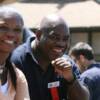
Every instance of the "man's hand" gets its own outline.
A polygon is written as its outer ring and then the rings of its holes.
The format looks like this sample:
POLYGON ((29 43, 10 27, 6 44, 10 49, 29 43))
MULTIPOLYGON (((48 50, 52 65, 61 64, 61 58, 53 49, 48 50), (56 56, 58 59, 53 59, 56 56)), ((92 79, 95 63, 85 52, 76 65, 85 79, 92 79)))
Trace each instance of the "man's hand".
POLYGON ((54 66, 55 70, 56 73, 57 71, 58 75, 59 75, 66 79, 68 82, 71 82, 74 78, 72 70, 72 66, 70 62, 71 61, 69 61, 64 57, 60 57, 62 58, 58 58, 52 61, 52 65, 54 66))

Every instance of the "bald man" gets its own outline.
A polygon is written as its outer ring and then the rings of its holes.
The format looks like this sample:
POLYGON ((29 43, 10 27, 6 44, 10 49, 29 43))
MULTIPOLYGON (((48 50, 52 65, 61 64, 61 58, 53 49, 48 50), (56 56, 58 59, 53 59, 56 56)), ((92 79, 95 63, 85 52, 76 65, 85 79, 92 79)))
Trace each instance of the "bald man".
POLYGON ((88 100, 89 96, 89 93, 86 87, 81 84, 80 83, 78 79, 79 77, 79 73, 76 66, 72 61, 67 55, 64 55, 69 46, 70 36, 69 27, 61 16, 54 14, 50 14, 52 15, 47 15, 47 16, 43 18, 40 24, 39 28, 36 33, 36 38, 30 38, 26 43, 22 45, 14 51, 11 59, 17 66, 21 66, 20 68, 25 74, 28 82, 31 100, 88 100))

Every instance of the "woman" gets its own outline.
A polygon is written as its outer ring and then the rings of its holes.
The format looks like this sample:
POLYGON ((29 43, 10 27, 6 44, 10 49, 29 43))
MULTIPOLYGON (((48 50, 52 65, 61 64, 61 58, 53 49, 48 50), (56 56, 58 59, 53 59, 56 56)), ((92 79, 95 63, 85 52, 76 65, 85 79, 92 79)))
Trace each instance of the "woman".
POLYGON ((2 7, 0 7, 0 100, 30 100, 29 95, 27 82, 25 77, 23 73, 17 68, 16 67, 13 63, 11 63, 9 59, 10 55, 10 54, 14 48, 15 49, 21 42, 22 37, 23 25, 24 25, 23 20, 20 14, 16 11, 10 8, 2 7))

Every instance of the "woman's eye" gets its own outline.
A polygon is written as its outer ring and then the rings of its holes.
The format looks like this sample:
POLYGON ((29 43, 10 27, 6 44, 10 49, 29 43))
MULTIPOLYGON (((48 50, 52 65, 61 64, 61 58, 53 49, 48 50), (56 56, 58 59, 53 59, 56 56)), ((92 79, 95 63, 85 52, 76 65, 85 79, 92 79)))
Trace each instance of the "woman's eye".
POLYGON ((9 30, 9 28, 2 26, 0 26, 0 32, 8 32, 9 30))

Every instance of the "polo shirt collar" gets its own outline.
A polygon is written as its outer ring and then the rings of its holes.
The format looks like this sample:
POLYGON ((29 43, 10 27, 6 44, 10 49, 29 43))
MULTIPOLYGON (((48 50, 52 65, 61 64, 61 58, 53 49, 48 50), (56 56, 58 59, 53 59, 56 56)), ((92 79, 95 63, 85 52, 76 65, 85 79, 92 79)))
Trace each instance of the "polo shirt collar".
POLYGON ((38 63, 34 56, 32 52, 31 43, 33 41, 35 41, 35 37, 30 37, 26 42, 26 54, 30 54, 36 63, 38 64, 38 63))
POLYGON ((32 37, 28 38, 28 39, 25 44, 26 44, 26 53, 30 53, 28 54, 32 53, 31 43, 34 39, 35 41, 35 37, 32 37))
POLYGON ((100 63, 96 62, 98 63, 94 63, 92 64, 87 68, 89 69, 93 67, 97 67, 100 68, 100 63))

